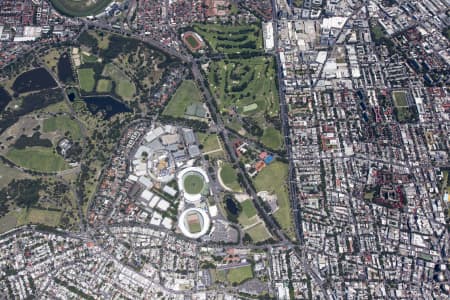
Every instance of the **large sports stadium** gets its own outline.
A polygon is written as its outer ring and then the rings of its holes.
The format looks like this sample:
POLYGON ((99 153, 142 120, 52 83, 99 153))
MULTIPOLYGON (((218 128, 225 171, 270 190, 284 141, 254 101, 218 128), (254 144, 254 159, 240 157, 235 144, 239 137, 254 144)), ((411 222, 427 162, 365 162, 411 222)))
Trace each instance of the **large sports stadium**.
POLYGON ((182 191, 184 198, 187 202, 194 203, 200 201, 203 195, 208 192, 209 186, 208 184, 209 182, 208 176, 204 170, 198 167, 189 167, 179 172, 177 177, 178 181, 179 190, 182 191))
POLYGON ((189 208, 180 215, 178 225, 181 231, 186 237, 195 239, 200 237, 204 235, 208 231, 210 224, 210 219, 204 210, 197 208, 189 208))

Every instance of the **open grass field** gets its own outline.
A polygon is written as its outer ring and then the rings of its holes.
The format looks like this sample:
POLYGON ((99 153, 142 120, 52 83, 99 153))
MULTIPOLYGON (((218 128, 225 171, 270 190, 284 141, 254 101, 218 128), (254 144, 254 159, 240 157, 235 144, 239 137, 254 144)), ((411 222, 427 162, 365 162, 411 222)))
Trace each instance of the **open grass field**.
POLYGON ((62 157, 56 153, 54 153, 54 148, 38 147, 28 147, 24 149, 17 149, 13 148, 7 153, 6 157, 16 164, 25 168, 37 171, 48 172, 60 171, 66 169, 69 167, 62 157))
POLYGON ((80 127, 76 121, 71 119, 69 116, 61 115, 63 116, 58 116, 49 118, 44 120, 43 125, 43 132, 52 132, 57 131, 64 135, 67 131, 72 140, 80 140, 82 137, 82 135, 80 127))
POLYGON ((78 70, 78 74, 80 87, 83 91, 90 92, 94 90, 95 85, 94 70, 91 68, 83 68, 78 70))
POLYGON ((37 224, 42 224, 55 227, 56 226, 60 223, 61 213, 62 215, 61 211, 60 211, 43 210, 39 209, 32 208, 28 210, 27 218, 26 218, 28 223, 37 224))
POLYGON ((223 283, 227 282, 226 272, 227 271, 223 270, 210 269, 210 271, 213 283, 214 282, 223 282, 223 283))
POLYGON ((253 278, 253 273, 251 265, 235 268, 228 270, 227 276, 227 280, 231 283, 233 284, 234 283, 238 284, 242 283, 247 280, 253 278))
POLYGON ((288 165, 279 161, 275 161, 266 167, 253 179, 255 187, 257 191, 267 191, 275 193, 277 196, 277 201, 279 208, 274 214, 274 216, 277 221, 289 236, 294 237, 293 226, 288 191, 286 184, 286 180, 288 175, 288 165))
POLYGON ((264 134, 261 138, 261 142, 266 146, 271 149, 277 150, 278 149, 282 148, 283 144, 283 138, 279 130, 276 129, 272 127, 269 127, 264 130, 264 134))
POLYGON ((262 242, 267 240, 267 239, 271 238, 271 235, 267 230, 263 223, 260 223, 252 227, 245 231, 252 239, 254 243, 262 242))
POLYGON ((240 59, 216 61, 210 64, 208 75, 208 81, 212 92, 217 100, 220 112, 228 112, 235 111, 241 115, 255 118, 260 124, 260 128, 265 128, 266 114, 270 117, 274 117, 278 116, 279 110, 279 102, 276 81, 275 64, 273 58, 261 57, 246 59, 240 59))
POLYGON ((408 107, 407 99, 407 95, 405 91, 394 91, 393 93, 392 91, 393 102, 394 100, 394 105, 397 107, 408 107))
POLYGON ((246 217, 250 218, 256 215, 257 213, 256 209, 252 201, 253 200, 248 199, 241 203, 242 209, 242 214, 243 212, 246 216, 246 217))
POLYGON ((236 192, 242 191, 241 190, 241 189, 238 179, 236 171, 230 164, 226 163, 221 166, 220 174, 219 174, 224 185, 230 189, 236 192))
POLYGON ((184 117, 187 108, 190 104, 195 103, 202 103, 202 98, 201 93, 194 81, 190 80, 185 80, 178 88, 176 92, 167 105, 163 111, 163 115, 166 115, 176 117, 184 117))
POLYGON ((0 189, 6 186, 14 179, 19 179, 28 178, 31 177, 27 174, 17 169, 13 168, 10 167, 1 162, 0 163, 0 189))
POLYGON ((118 67, 111 63, 104 66, 102 73, 103 76, 110 77, 115 83, 115 93, 125 100, 131 100, 136 92, 136 88, 128 76, 123 72, 118 67))
POLYGON ((79 17, 92 16, 97 14, 103 11, 103 9, 113 0, 106 0, 88 1, 84 0, 80 1, 66 0, 50 0, 54 7, 60 12, 65 15, 73 17, 79 17))
POLYGON ((263 42, 261 26, 259 24, 233 25, 209 24, 195 24, 193 28, 206 42, 211 47, 214 52, 220 52, 225 54, 249 52, 258 52, 262 50, 263 42))
POLYGON ((221 145, 220 145, 218 136, 214 134, 209 134, 197 132, 197 136, 199 143, 199 144, 203 145, 203 150, 202 148, 203 153, 208 153, 208 152, 222 149, 221 145))
POLYGON ((52 70, 56 70, 56 67, 61 54, 59 49, 57 48, 53 48, 48 51, 48 52, 43 58, 43 60, 47 67, 52 70))
POLYGON ((29 224, 43 224, 48 226, 57 227, 60 223, 62 212, 58 211, 45 210, 33 208, 28 209, 24 208, 16 208, 12 210, 4 216, 0 218, 0 233, 2 233, 12 229, 18 226, 29 224))
POLYGON ((13 211, 8 213, 4 216, 0 218, 0 233, 3 233, 8 231, 16 227, 17 225, 17 218, 15 215, 16 212, 13 211))
POLYGON ((99 93, 106 93, 110 92, 112 87, 112 83, 111 80, 104 79, 100 79, 97 83, 96 91, 99 93))

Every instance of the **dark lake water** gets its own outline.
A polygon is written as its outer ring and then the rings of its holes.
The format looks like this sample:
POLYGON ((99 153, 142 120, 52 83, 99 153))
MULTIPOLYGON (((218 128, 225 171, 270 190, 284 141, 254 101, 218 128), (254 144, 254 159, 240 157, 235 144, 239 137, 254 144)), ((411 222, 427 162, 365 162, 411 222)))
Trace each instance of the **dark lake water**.
POLYGON ((71 62, 69 54, 66 52, 62 54, 61 54, 60 58, 59 58, 57 66, 58 70, 58 76, 60 81, 67 83, 74 82, 75 80, 72 69, 71 62))
POLYGON ((227 197, 225 201, 226 201, 226 208, 228 211, 230 213, 236 216, 239 212, 238 206, 237 205, 232 197, 227 197))
MULTIPOLYGON (((88 109, 92 114, 96 114, 99 112, 103 113, 103 118, 108 119, 115 115, 119 113, 127 112, 131 112, 130 108, 121 102, 117 100, 110 96, 91 96, 87 97, 84 97, 83 100, 87 105, 88 109)), ((70 100, 70 94, 69 97, 70 100)))
POLYGON ((0 85, 0 113, 2 112, 12 99, 8 92, 2 87, 0 85))
POLYGON ((38 68, 25 72, 18 76, 14 82, 12 88, 15 92, 19 93, 23 93, 33 91, 45 89, 52 88, 57 86, 57 84, 53 78, 48 72, 45 68, 38 68))

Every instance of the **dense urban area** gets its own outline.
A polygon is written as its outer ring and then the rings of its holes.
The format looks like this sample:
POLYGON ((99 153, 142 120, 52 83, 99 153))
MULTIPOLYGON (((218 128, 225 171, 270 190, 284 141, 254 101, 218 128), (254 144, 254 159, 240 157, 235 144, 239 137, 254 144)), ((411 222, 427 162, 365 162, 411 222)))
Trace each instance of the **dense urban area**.
POLYGON ((450 298, 450 179, 450 4, 449 0, 97 0, 0 0, 0 279, 1 299, 432 299, 450 298))

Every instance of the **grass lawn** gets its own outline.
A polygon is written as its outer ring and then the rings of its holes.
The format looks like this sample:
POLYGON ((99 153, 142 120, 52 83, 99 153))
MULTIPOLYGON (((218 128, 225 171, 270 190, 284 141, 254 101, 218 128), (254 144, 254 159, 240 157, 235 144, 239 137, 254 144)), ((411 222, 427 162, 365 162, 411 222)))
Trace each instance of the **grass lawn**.
POLYGON ((57 48, 53 48, 48 51, 48 52, 43 58, 44 63, 46 64, 48 68, 52 70, 56 70, 56 67, 60 57, 60 52, 57 48))
POLYGON ((249 265, 241 267, 235 268, 228 270, 227 277, 228 281, 233 284, 234 283, 238 284, 242 283, 247 280, 253 278, 253 274, 252 267, 249 265))
POLYGON ((133 97, 136 91, 135 85, 130 81, 128 80, 122 80, 117 83, 116 81, 116 93, 125 100, 131 100, 133 97))
POLYGON ((107 49, 109 46, 109 34, 103 32, 103 36, 94 31, 88 31, 88 33, 97 39, 98 43, 98 47, 101 49, 107 49))
POLYGON ((210 269, 212 280, 214 282, 227 282, 226 271, 222 270, 210 269))
POLYGON ((106 77, 110 77, 115 83, 115 93, 125 100, 131 100, 134 95, 136 91, 136 87, 131 81, 129 77, 121 70, 118 67, 111 63, 110 63, 103 68, 102 75, 106 77))
POLYGON ((81 55, 83 63, 96 63, 98 61, 98 57, 97 57, 94 55, 87 53, 82 52, 81 55))
POLYGON ((402 91, 394 91, 392 94, 393 99, 395 107, 407 107, 408 105, 407 100, 407 96, 406 92, 402 91))
POLYGON ((271 235, 267 230, 263 223, 260 223, 256 225, 245 231, 252 239, 254 243, 265 241, 270 238, 271 238, 271 235))
POLYGON ((402 123, 404 122, 408 122, 414 120, 414 114, 413 109, 415 108, 405 107, 396 107, 394 111, 398 121, 402 123))
POLYGON ((167 115, 175 117, 184 117, 187 108, 190 104, 195 103, 202 103, 202 96, 200 91, 194 81, 190 80, 186 80, 179 86, 176 92, 167 105, 163 111, 163 115, 167 115))
POLYGON ((221 146, 217 135, 201 133, 200 132, 196 134, 199 142, 199 144, 203 145, 203 149, 202 150, 204 153, 212 151, 221 149, 221 146))
POLYGON ((60 102, 53 104, 50 105, 40 110, 34 112, 54 113, 56 114, 59 113, 69 113, 70 111, 69 107, 66 101, 60 101, 60 102))
POLYGON ((256 209, 252 201, 253 200, 248 199, 241 203, 242 209, 242 213, 243 213, 249 218, 250 218, 256 215, 257 213, 256 209))
POLYGON ((111 80, 104 79, 100 79, 97 84, 96 91, 100 93, 106 93, 110 92, 112 87, 112 83, 111 80))
POLYGON ((78 70, 78 73, 80 88, 85 91, 88 92, 94 91, 93 90, 95 86, 94 70, 91 68, 83 68, 78 70))
POLYGON ((29 175, 17 169, 13 168, 12 168, 1 162, 0 163, 0 189, 8 185, 11 180, 15 179, 29 178, 29 175))
POLYGON ((80 127, 76 121, 71 119, 69 116, 61 115, 63 116, 58 116, 49 118, 44 120, 43 125, 43 131, 48 132, 59 131, 62 135, 69 131, 69 136, 74 140, 80 140, 82 137, 82 135, 80 127))
POLYGON ((263 136, 261 138, 261 142, 266 146, 271 149, 275 150, 280 149, 283 145, 283 138, 279 130, 276 129, 272 127, 269 127, 264 130, 263 136))
POLYGON ((240 184, 239 184, 237 175, 236 170, 229 164, 227 163, 221 166, 220 176, 224 185, 232 190, 237 192, 241 190, 240 184))
POLYGON ((257 52, 261 51, 263 46, 262 31, 260 25, 255 24, 235 25, 207 24, 195 24, 193 28, 207 43, 211 47, 214 52, 219 52, 228 54, 232 53, 251 52, 257 52))
POLYGON ((293 229, 293 225, 287 185, 286 183, 288 172, 288 165, 279 161, 275 161, 266 167, 253 179, 255 187, 257 191, 267 191, 275 193, 277 196, 277 201, 279 208, 274 214, 276 220, 290 237, 294 239, 295 235, 293 229))
POLYGON ((64 170, 70 168, 61 156, 53 152, 55 150, 52 148, 40 147, 28 147, 24 149, 16 149, 14 148, 9 151, 6 156, 9 159, 16 164, 25 168, 45 172, 51 172, 64 170))
POLYGON ((62 212, 60 211, 43 210, 39 209, 31 208, 28 212, 27 219, 28 223, 39 224, 44 224, 46 225, 55 227, 56 226, 60 223, 60 220, 62 212))
POLYGON ((15 213, 14 211, 8 213, 4 216, 0 218, 0 233, 3 233, 12 229, 16 227, 17 223, 17 216, 16 218, 15 213))

